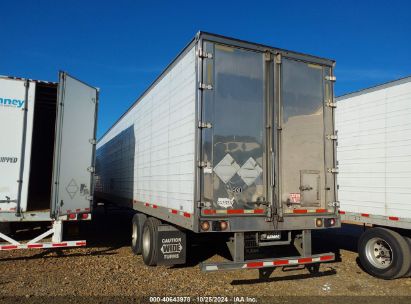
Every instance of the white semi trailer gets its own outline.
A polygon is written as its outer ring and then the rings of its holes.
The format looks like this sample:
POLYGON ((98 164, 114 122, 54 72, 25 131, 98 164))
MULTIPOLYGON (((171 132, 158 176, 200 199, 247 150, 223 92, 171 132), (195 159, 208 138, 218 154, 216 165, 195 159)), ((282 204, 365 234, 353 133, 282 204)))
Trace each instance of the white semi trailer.
POLYGON ((336 203, 333 81, 334 61, 207 33, 200 32, 131 107, 98 141, 96 159, 96 197, 134 209, 136 213, 133 219, 132 248, 137 255, 141 253, 147 265, 185 263, 185 239, 187 230, 199 234, 224 234, 228 236, 227 244, 232 256, 232 261, 201 264, 202 271, 212 271, 222 269, 272 269, 279 266, 307 265, 316 268, 320 262, 334 261, 334 253, 313 253, 311 247, 311 230, 339 227, 340 223, 336 203), (289 256, 278 255, 280 246, 295 247, 295 252, 289 256))
POLYGON ((338 132, 338 163, 339 171, 338 178, 340 209, 341 219, 350 223, 362 224, 368 227, 362 234, 358 243, 358 251, 361 263, 365 270, 374 276, 386 279, 390 279, 411 275, 411 242, 410 238, 411 218, 411 77, 409 77, 342 96, 337 98, 336 125, 338 132))
POLYGON ((95 139, 98 90, 60 71, 58 83, 2 76, 0 78, 0 221, 1 229, 0 231, 0 250, 39 248, 51 248, 87 245, 84 240, 74 241, 62 241, 64 221, 91 220, 91 215, 95 150, 95 139), (12 238, 6 231, 10 232, 10 225, 24 222, 48 222, 52 224, 52 228, 28 242, 22 243, 12 238), (51 235, 51 241, 43 241, 51 235))

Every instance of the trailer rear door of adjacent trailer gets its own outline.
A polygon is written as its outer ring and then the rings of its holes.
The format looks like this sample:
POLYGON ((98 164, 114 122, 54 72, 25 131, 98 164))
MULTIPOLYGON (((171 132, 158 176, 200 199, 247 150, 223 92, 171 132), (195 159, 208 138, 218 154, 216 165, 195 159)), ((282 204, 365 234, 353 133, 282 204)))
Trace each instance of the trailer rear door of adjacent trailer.
POLYGON ((0 81, 0 177, 0 212, 17 212, 18 202, 20 200, 20 207, 25 209, 25 203, 27 199, 28 169, 24 170, 25 168, 29 168, 30 156, 31 130, 33 108, 34 106, 34 85, 26 80, 2 78, 0 81))
POLYGON ((51 205, 52 213, 58 216, 73 213, 85 212, 90 211, 93 187, 95 140, 98 90, 70 76, 63 72, 60 72, 59 79, 58 102, 58 113, 56 126, 56 140, 54 158, 53 186, 52 207, 51 205))

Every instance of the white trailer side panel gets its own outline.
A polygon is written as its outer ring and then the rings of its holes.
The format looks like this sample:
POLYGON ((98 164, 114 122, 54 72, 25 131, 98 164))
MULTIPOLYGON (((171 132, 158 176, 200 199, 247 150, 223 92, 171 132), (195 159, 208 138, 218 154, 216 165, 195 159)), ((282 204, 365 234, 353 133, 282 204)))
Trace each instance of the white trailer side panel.
POLYGON ((25 212, 27 204, 28 185, 30 162, 34 106, 35 82, 28 82, 27 101, 26 98, 26 80, 4 78, 0 78, 0 177, 0 212, 16 212, 19 188, 20 177, 22 181, 21 196, 21 210, 25 212), (24 131, 26 137, 24 149, 22 149, 24 131), (26 126, 25 123, 25 107, 27 109, 26 126), (20 176, 21 166, 24 174, 20 176))
POLYGON ((377 215, 388 217, 411 218, 411 79, 407 82, 402 81, 397 85, 384 86, 360 93, 347 95, 338 99, 336 115, 336 128, 338 132, 338 140, 337 155, 339 171, 338 177, 340 209, 346 212, 377 215))
POLYGON ((196 86, 195 49, 193 46, 163 77, 157 84, 142 97, 98 143, 96 157, 97 174, 96 181, 96 191, 114 196, 174 209, 190 213, 194 212, 195 151, 196 111, 196 86), (105 164, 100 166, 101 161, 105 164))

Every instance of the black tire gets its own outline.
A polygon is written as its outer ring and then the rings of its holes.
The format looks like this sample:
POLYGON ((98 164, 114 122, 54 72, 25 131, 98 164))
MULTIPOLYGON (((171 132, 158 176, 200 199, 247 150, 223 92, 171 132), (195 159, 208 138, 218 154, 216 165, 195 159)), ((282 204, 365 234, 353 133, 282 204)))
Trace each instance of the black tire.
POLYGON ((147 217, 145 214, 139 213, 137 213, 133 216, 132 221, 132 235, 131 246, 132 252, 136 255, 138 255, 142 253, 142 241, 143 227, 147 217))
POLYGON ((358 251, 361 264, 368 273, 376 277, 383 279, 394 279, 404 276, 411 266, 411 258, 407 243, 401 235, 394 231, 387 229, 378 227, 366 230, 361 236, 358 243, 358 251))
POLYGON ((142 243, 142 254, 144 263, 149 266, 156 266, 157 262, 157 247, 158 231, 158 227, 161 223, 161 221, 155 218, 150 217, 145 221, 143 229, 142 243))
MULTIPOLYGON (((411 237, 408 237, 404 236, 404 238, 406 241, 409 247, 409 254, 411 254, 411 237)), ((407 272, 404 276, 405 277, 411 277, 411 265, 407 272)))

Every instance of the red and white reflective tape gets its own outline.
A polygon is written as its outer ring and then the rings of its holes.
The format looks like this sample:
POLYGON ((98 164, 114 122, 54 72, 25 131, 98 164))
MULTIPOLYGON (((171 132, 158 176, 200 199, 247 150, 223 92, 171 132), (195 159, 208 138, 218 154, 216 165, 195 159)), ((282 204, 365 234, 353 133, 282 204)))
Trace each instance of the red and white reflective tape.
MULTIPOLYGON (((150 208, 156 209, 160 208, 167 209, 169 213, 175 214, 176 215, 180 215, 184 217, 189 218, 193 215, 187 212, 181 211, 174 209, 166 208, 159 206, 155 204, 145 203, 140 203, 143 204, 145 207, 150 208)), ((138 204, 139 202, 135 200, 134 199, 134 204, 138 204)))
POLYGON ((301 214, 322 213, 333 213, 333 210, 329 209, 294 209, 290 212, 284 212, 286 213, 301 214))
POLYGON ((266 210, 262 209, 223 209, 219 210, 215 209, 205 209, 202 211, 204 215, 226 214, 264 214, 266 210))
POLYGON ((208 264, 208 263, 202 265, 202 270, 207 271, 225 270, 246 269, 256 269, 270 267, 279 267, 300 265, 334 261, 335 255, 332 253, 324 253, 324 254, 307 257, 302 257, 284 258, 269 260, 258 260, 243 262, 232 262, 212 263, 208 264))
POLYGON ((360 217, 369 218, 379 220, 399 221, 410 222, 409 220, 406 220, 399 217, 393 216, 388 216, 376 215, 365 213, 348 212, 340 210, 339 209, 339 214, 343 215, 360 217))
POLYGON ((13 212, 17 211, 17 208, 16 207, 12 208, 4 209, 6 208, 0 208, 0 212, 13 212))
POLYGON ((26 244, 12 245, 14 244, 0 245, 0 251, 5 250, 26 249, 37 249, 54 248, 71 247, 75 247, 86 246, 86 241, 84 240, 80 240, 82 241, 69 241, 57 243, 42 243, 26 244))
POLYGON ((267 267, 278 266, 297 265, 315 263, 328 261, 332 261, 335 257, 331 255, 327 255, 313 258, 315 257, 310 257, 294 259, 283 259, 271 261, 267 261, 259 262, 261 261, 253 262, 249 262, 244 264, 242 268, 258 268, 267 267))

